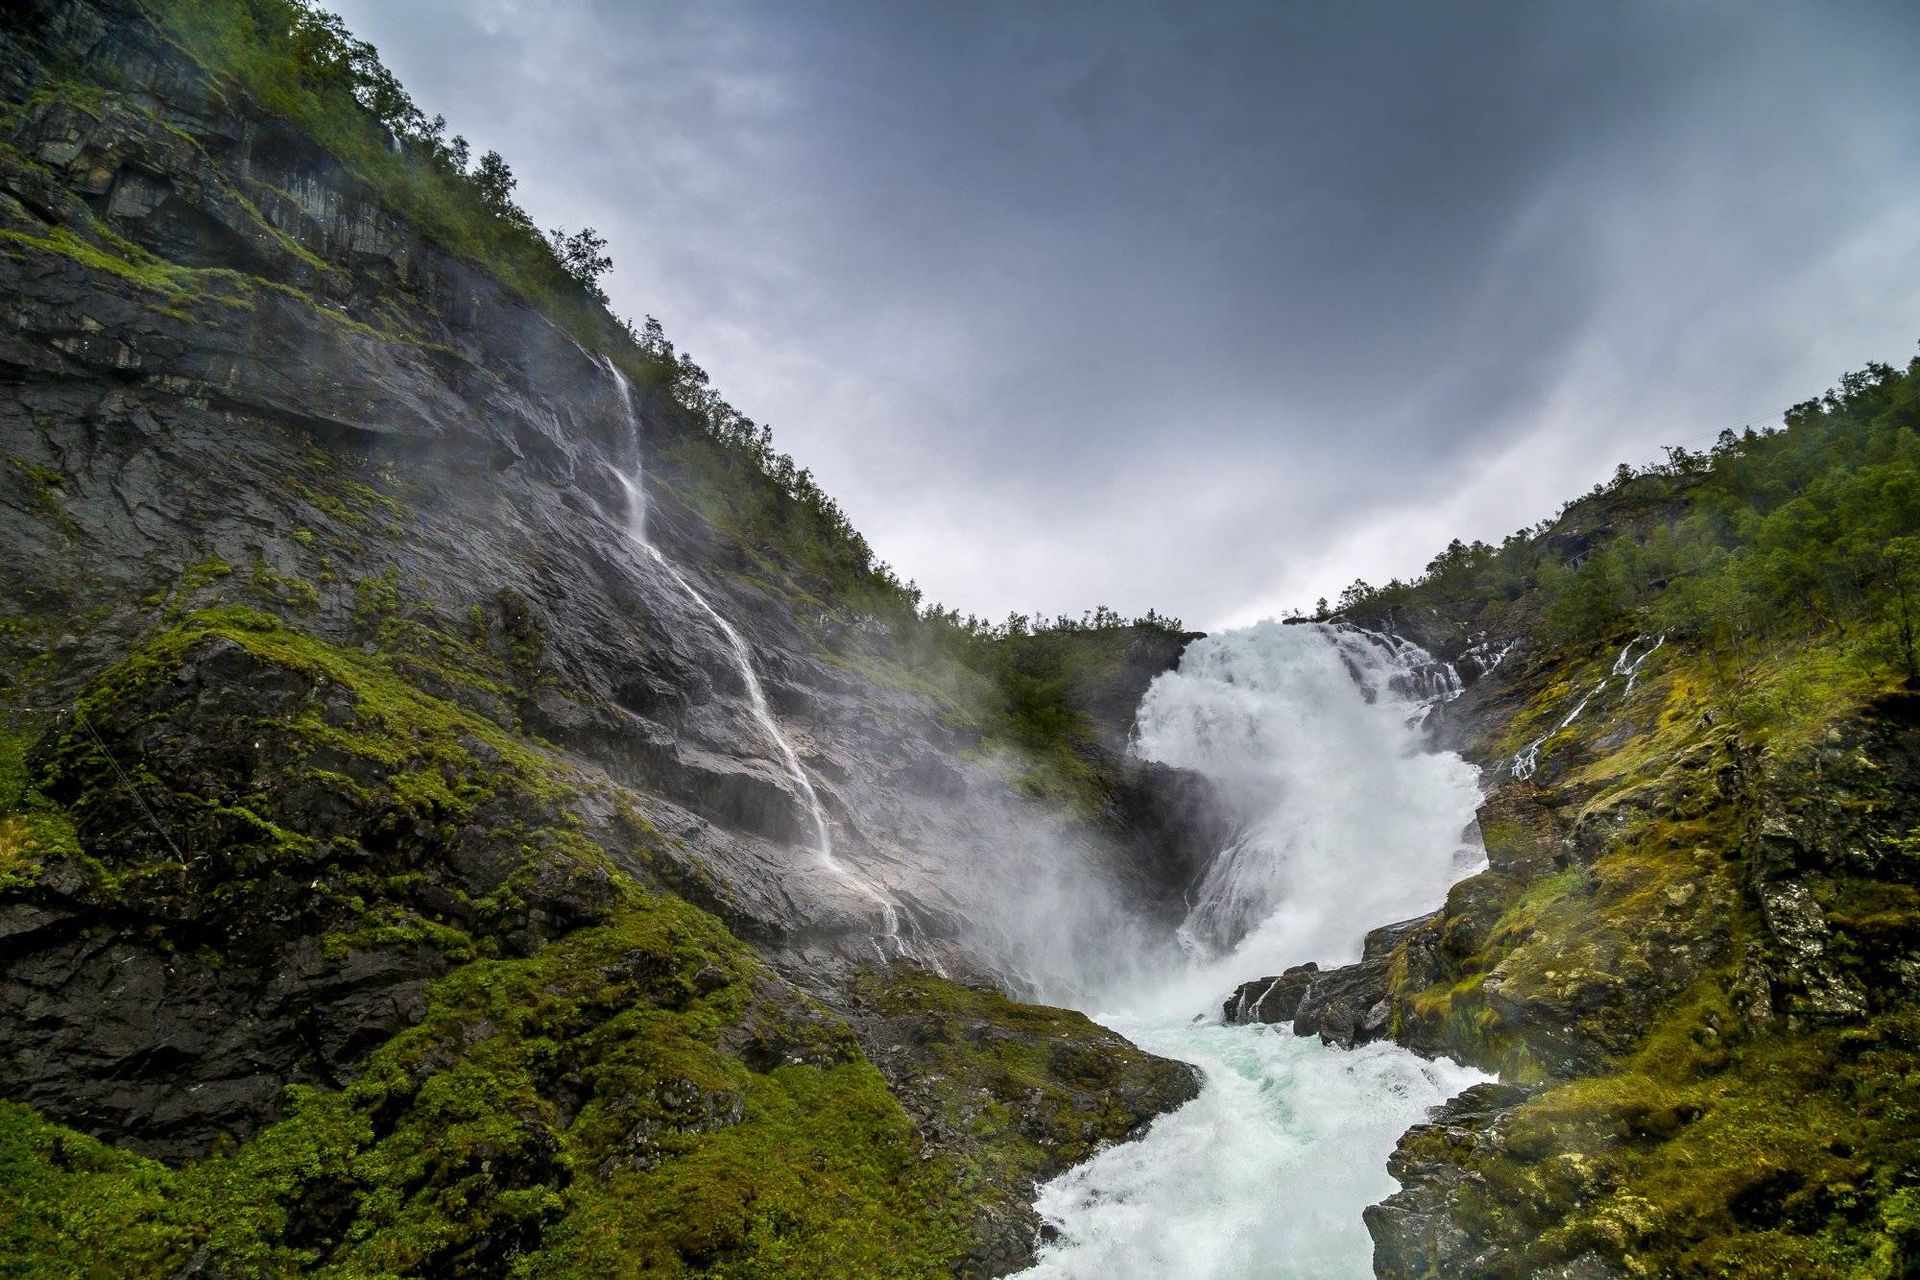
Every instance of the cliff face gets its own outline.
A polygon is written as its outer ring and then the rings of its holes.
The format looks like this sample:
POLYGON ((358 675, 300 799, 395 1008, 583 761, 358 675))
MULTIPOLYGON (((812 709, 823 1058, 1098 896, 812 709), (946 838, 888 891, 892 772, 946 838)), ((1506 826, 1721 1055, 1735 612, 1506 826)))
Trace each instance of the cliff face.
POLYGON ((1912 1106, 1919 1098, 1920 872, 1909 847, 1917 819, 1913 695, 1894 688, 1835 705, 1792 734, 1756 735, 1709 704, 1712 661, 1685 642, 1665 645, 1629 678, 1617 653, 1534 653, 1500 670, 1455 726, 1488 764, 1493 787, 1480 815, 1490 866, 1458 886, 1392 957, 1382 982, 1392 1035, 1422 1052, 1457 1055, 1501 1072, 1504 1084, 1471 1091, 1404 1138, 1391 1166, 1404 1190, 1368 1212, 1381 1276, 1905 1275, 1920 1244, 1912 1211, 1920 1140, 1912 1106), (1533 774, 1514 765, 1545 732, 1533 774), (1555 730, 1584 696, 1580 717, 1555 730))
POLYGON ((1403 1188, 1366 1214, 1381 1277, 1905 1276, 1920 1253, 1920 907, 1915 711, 1903 578, 1880 576, 1851 546, 1890 541, 1912 522, 1898 474, 1913 450, 1915 367, 1847 376, 1840 392, 1802 407, 1778 436, 1724 440, 1714 458, 1620 479, 1501 547, 1451 548, 1418 584, 1395 583, 1352 609, 1352 619, 1406 633, 1457 659, 1466 688, 1428 719, 1432 739, 1481 765, 1486 869, 1454 886, 1439 911, 1374 931, 1360 963, 1324 972, 1307 967, 1246 982, 1226 1004, 1228 1019, 1279 1024, 1341 1046, 1382 1038, 1498 1072, 1501 1083, 1473 1088, 1404 1136, 1389 1166, 1403 1188), (1816 510, 1823 522, 1790 545, 1767 530, 1816 510), (1820 598, 1809 564, 1848 594, 1836 608, 1820 598), (1819 490, 1853 496, 1816 508, 1819 490))
MULTIPOLYGON (((336 1267, 448 1274, 503 1267, 672 1270, 720 1263, 817 1274, 877 1265, 998 1272, 1023 1260, 1033 1235, 1025 1188, 1192 1093, 1192 1077, 1087 1023, 894 964, 907 952, 956 974, 994 972, 998 958, 967 934, 982 871, 963 856, 1007 828, 1050 832, 1036 856, 1081 856, 1176 899, 1180 876, 1153 862, 1164 843, 1204 846, 1207 806, 1194 781, 1096 758, 1107 814, 1076 818, 1015 791, 1020 762, 993 748, 974 675, 927 659, 784 547, 744 537, 727 515, 749 501, 785 519, 779 496, 740 491, 630 347, 591 352, 544 308, 399 216, 378 186, 183 51, 165 15, 123 0, 41 0, 0 25, 0 283, 11 321, 0 334, 0 638, 7 674, 0 773, 0 1073, 7 1186, 35 1210, 5 1219, 9 1254, 101 1261, 125 1274, 336 1267), (840 869, 822 863, 812 813, 756 712, 737 661, 696 592, 736 626, 825 812, 840 869), (654 560, 629 542, 621 475, 644 459, 654 560), (1161 823, 1165 842, 1123 837, 1140 817, 1161 823)), ((1136 683, 1177 659, 1178 644, 1136 655, 1136 683)))
MULTIPOLYGON (((1434 733, 1483 764, 1487 798, 1479 814, 1489 867, 1455 887, 1436 914, 1378 934, 1362 966, 1283 982, 1304 1013, 1294 1026, 1343 1043, 1383 1036, 1499 1071, 1503 1084, 1473 1089, 1404 1137, 1390 1167, 1404 1189, 1367 1213, 1381 1276, 1906 1275, 1920 1243, 1913 1214, 1920 1143, 1913 1107, 1920 1098, 1920 914, 1913 699, 1891 676, 1807 699, 1787 726, 1760 727, 1726 696, 1727 663, 1694 637, 1622 634, 1601 645, 1516 642, 1500 665, 1435 714, 1434 733)), ((1790 646, 1751 676, 1759 698, 1779 697, 1778 670, 1806 654, 1790 646)), ((1239 1016, 1278 1021, 1250 1003, 1239 1016)))

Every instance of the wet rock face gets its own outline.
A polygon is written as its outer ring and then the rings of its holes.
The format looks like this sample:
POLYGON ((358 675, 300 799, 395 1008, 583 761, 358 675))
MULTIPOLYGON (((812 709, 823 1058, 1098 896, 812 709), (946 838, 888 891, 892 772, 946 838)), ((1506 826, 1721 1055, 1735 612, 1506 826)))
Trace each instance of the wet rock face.
POLYGON ((1042 1225, 1031 1204, 1031 1188, 1107 1144, 1139 1135, 1154 1116, 1174 1109, 1199 1095, 1199 1073, 1189 1065, 1152 1058, 1080 1014, 1017 1004, 989 988, 936 982, 909 971, 868 971, 856 979, 852 1024, 871 1057, 895 1085, 928 1142, 930 1155, 968 1164, 991 1157, 982 1140, 988 1133, 1010 1130, 1020 1137, 1009 1158, 1015 1177, 981 1189, 973 1230, 977 1243, 959 1271, 966 1276, 1000 1276, 1032 1265, 1042 1225))
MULTIPOLYGON (((1473 1089, 1404 1137, 1390 1167, 1403 1190, 1367 1213, 1382 1277, 1675 1274, 1688 1267, 1740 1270, 1870 1249, 1897 1186, 1865 1171, 1911 1162, 1911 1144, 1854 1100, 1890 1089, 1911 1069, 1917 948, 1911 914, 1919 879, 1909 840, 1920 819, 1920 743, 1909 695, 1894 695, 1835 721, 1821 742, 1761 753, 1683 701, 1655 667, 1635 698, 1601 702, 1554 743, 1537 778, 1515 779, 1500 767, 1512 745, 1542 731, 1478 719, 1472 739, 1497 770, 1481 818, 1490 869, 1457 885, 1435 920, 1405 936, 1387 970, 1393 1035, 1419 1052, 1463 1057, 1539 1085, 1473 1089), (1831 1215, 1818 1189, 1840 1161, 1862 1189, 1851 1225, 1831 1215), (1763 1139, 1749 1132, 1754 1115, 1774 1117, 1763 1139), (1764 1169, 1738 1152, 1768 1150, 1764 1169)), ((1581 690, 1593 687, 1604 653, 1569 675, 1547 666, 1520 677, 1549 690, 1532 723, 1552 727, 1581 690)), ((1485 707, 1527 701, 1510 671, 1482 685, 1485 707)))
POLYGON ((154 1155, 200 1155, 220 1137, 243 1137, 277 1116, 287 1083, 341 1084, 363 1055, 424 1014, 426 985, 468 956, 479 942, 511 955, 604 917, 615 895, 608 872, 526 844, 559 817, 522 779, 475 756, 441 758, 448 801, 410 799, 421 782, 353 735, 367 734, 365 693, 263 657, 230 638, 210 633, 143 656, 140 674, 75 708, 48 747, 46 796, 72 815, 80 856, 48 862, 32 895, 0 902, 0 948, 9 980, 0 986, 0 1073, 13 1097, 154 1155), (454 811, 451 796, 465 787, 488 795, 454 811))
POLYGON ((1317 963, 1309 962, 1285 970, 1282 974, 1241 984, 1223 1005, 1223 1016, 1227 1022, 1237 1024, 1255 1023, 1274 1024, 1293 1020, 1308 989, 1319 971, 1317 963))
POLYGON ((1764 930, 1764 944, 1741 983, 1750 1019, 1799 1029, 1856 1023, 1920 989, 1920 938, 1909 928, 1865 923, 1903 919, 1920 881, 1920 858, 1912 853, 1910 833, 1920 825, 1920 695, 1901 693, 1883 697, 1855 721, 1836 727, 1796 769, 1752 770, 1749 817, 1742 834, 1742 866, 1764 930))
POLYGON ((1242 984, 1223 1006, 1225 1020, 1235 1023, 1290 1023, 1298 1036, 1318 1035, 1324 1043, 1346 1050, 1388 1035, 1394 1010, 1388 969, 1397 951, 1417 945, 1416 940, 1432 931, 1435 916, 1429 915, 1372 930, 1365 939, 1361 962, 1324 971, 1312 963, 1291 967, 1279 975, 1242 984))
POLYGON ((1390 968, 1395 952, 1429 929, 1434 916, 1428 915, 1374 929, 1365 938, 1361 962, 1315 975, 1303 992, 1293 1020, 1294 1035, 1318 1035, 1324 1043, 1344 1049, 1386 1037, 1392 1028, 1394 1006, 1390 996, 1390 968))
POLYGON ((1208 778, 1194 771, 1127 756, 1110 758, 1103 764, 1110 781, 1101 820, 1127 854, 1121 865, 1128 899, 1145 914, 1154 915, 1174 927, 1184 920, 1191 895, 1204 878, 1215 857, 1237 837, 1229 806, 1208 778))
POLYGON ((1455 1214, 1459 1190, 1472 1176, 1462 1167, 1461 1153, 1498 1142, 1500 1125, 1511 1108, 1527 1098, 1531 1091, 1510 1085, 1486 1084, 1471 1087, 1436 1109, 1427 1122, 1408 1131, 1389 1160, 1388 1170, 1402 1188, 1382 1203, 1368 1207, 1363 1215, 1374 1244, 1374 1274, 1384 1280, 1417 1280, 1428 1276, 1487 1277, 1504 1274, 1502 1253, 1478 1238, 1455 1214))

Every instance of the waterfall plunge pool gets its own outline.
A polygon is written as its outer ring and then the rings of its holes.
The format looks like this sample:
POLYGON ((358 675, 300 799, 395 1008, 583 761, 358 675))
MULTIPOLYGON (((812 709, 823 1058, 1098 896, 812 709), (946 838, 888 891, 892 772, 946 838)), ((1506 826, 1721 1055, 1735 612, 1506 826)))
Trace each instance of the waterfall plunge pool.
POLYGON ((1370 1241, 1361 1211, 1397 1189, 1384 1164, 1401 1134, 1447 1098, 1489 1076, 1446 1060, 1428 1061, 1386 1041, 1343 1052, 1280 1026, 1238 1026, 1161 1017, 1096 1016, 1147 1051, 1197 1064, 1206 1077, 1198 1099, 1158 1120, 1141 1140, 1113 1147, 1046 1185, 1037 1205, 1044 1220, 1057 1234, 1025 1276, 1038 1280, 1180 1277, 1184 1280, 1345 1280, 1372 1276, 1370 1241))

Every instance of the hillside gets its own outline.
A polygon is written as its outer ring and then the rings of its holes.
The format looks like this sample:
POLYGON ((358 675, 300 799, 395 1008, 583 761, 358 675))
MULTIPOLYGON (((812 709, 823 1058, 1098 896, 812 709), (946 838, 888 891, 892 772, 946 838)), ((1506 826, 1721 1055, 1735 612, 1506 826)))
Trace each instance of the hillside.
POLYGON ((1901 370, 1875 364, 1788 413, 1781 429, 1723 435, 1713 449, 1617 476, 1501 546, 1452 544, 1417 582, 1352 588, 1338 606, 1346 620, 1408 635, 1457 662, 1470 687, 1434 713, 1432 733, 1482 765, 1487 870, 1455 886, 1441 912, 1379 938, 1373 962, 1310 991, 1296 1029, 1363 1039, 1377 1034, 1497 1070, 1503 1083, 1474 1090, 1403 1140, 1392 1169, 1405 1189, 1369 1214, 1381 1276, 1909 1276, 1920 1252, 1920 808, 1912 622, 1920 496, 1920 360, 1901 370))
MULTIPOLYGON (((1015 714, 951 627, 920 634, 912 593, 878 565, 835 507, 651 327, 618 322, 517 211, 338 26, 284 0, 49 0, 9 11, 0 30, 0 282, 14 318, 0 342, 0 709, 0 1082, 0 1257, 27 1274, 608 1274, 1002 1273, 1031 1254, 1031 1185, 1192 1094, 1189 1070, 1139 1053, 1079 1015, 1017 1004, 985 985, 967 879, 944 861, 990 811, 1174 900, 1114 814, 1158 811, 1169 780, 1095 748, 1080 710, 1045 722, 1051 757, 1023 763, 1015 714), (644 466, 646 545, 621 484, 644 466)), ((1138 688, 1178 655, 1178 642, 1116 657, 1111 677, 1138 688)))

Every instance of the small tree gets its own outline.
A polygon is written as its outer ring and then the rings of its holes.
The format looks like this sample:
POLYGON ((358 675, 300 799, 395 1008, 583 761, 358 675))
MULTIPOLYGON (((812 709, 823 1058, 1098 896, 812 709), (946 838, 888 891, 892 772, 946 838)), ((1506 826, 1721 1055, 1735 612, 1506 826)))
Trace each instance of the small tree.
POLYGON ((567 274, 579 283, 586 292, 598 301, 605 303, 608 297, 598 283, 599 278, 614 266, 611 257, 604 252, 608 242, 591 227, 586 227, 570 235, 562 228, 554 228, 548 236, 556 257, 567 274))
POLYGON ((495 213, 506 214, 518 208, 510 197, 517 183, 508 164, 498 152, 490 150, 481 157, 470 177, 476 193, 483 204, 495 213))

